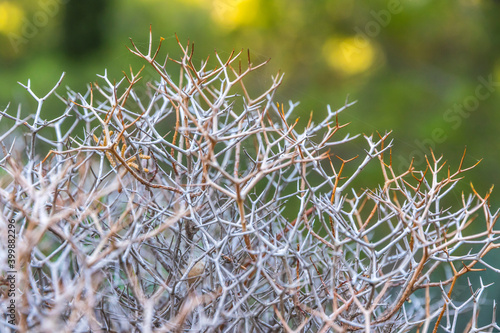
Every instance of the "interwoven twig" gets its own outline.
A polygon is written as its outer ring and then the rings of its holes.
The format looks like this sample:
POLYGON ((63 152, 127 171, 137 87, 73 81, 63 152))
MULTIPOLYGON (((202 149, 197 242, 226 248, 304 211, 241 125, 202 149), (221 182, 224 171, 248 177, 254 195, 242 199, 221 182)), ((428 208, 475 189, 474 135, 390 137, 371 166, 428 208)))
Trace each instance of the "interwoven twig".
MULTIPOLYGON (((61 83, 40 99, 28 84, 24 86, 39 104, 33 116, 23 119, 4 110, 0 115, 15 122, 13 129, 0 136, 3 152, 0 161, 0 233, 6 236, 7 220, 16 220, 17 322, 13 325, 3 318, 0 327, 14 327, 20 332, 66 332, 101 331, 128 332, 207 331, 405 332, 414 329, 454 332, 460 329, 459 314, 466 313, 470 330, 499 329, 494 316, 488 326, 479 327, 477 312, 485 285, 471 287, 472 297, 461 304, 452 297, 462 276, 477 269, 478 264, 499 273, 499 269, 484 261, 485 255, 500 246, 496 222, 500 214, 489 209, 490 192, 482 195, 473 190, 456 208, 447 199, 466 170, 464 158, 454 173, 432 153, 423 172, 411 168, 399 175, 393 171, 389 135, 365 136, 366 155, 348 159, 336 155, 336 145, 347 144, 358 136, 337 138, 343 126, 338 115, 353 103, 347 103, 335 112, 328 107, 321 123, 315 125, 311 118, 304 129, 292 116, 297 104, 278 104, 273 99, 283 75, 274 76, 271 86, 255 98, 245 85, 245 78, 264 64, 253 65, 248 53, 245 67, 234 52, 224 61, 216 52, 214 69, 209 69, 209 58, 198 66, 193 59, 193 45, 180 45, 182 56, 159 64, 151 33, 147 55, 132 43, 131 52, 146 61, 158 74, 158 81, 140 82, 140 71, 114 84, 105 74, 82 95, 69 91, 66 97, 57 96, 67 105, 63 114, 45 122, 43 104, 61 83), (383 177, 380 187, 373 189, 352 189, 352 182, 368 164, 379 162, 383 177), (14 136, 28 135, 27 154, 15 154, 14 136), (165 70, 168 61, 181 68, 178 81, 165 70)), ((0 252, 2 272, 6 272, 7 244, 2 241, 0 252)), ((6 283, 3 277, 0 282, 2 308, 10 301, 4 290, 6 283)))

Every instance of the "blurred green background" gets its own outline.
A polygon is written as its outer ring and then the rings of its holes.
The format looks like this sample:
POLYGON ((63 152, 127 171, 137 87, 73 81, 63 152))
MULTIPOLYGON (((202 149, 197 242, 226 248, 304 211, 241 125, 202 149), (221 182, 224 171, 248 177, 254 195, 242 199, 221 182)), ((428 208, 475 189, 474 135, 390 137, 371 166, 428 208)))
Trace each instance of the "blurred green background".
MULTIPOLYGON (((424 155, 429 153, 429 146, 439 155, 443 154, 455 171, 465 146, 468 150, 467 165, 483 160, 475 170, 467 174, 464 186, 454 193, 459 202, 462 188, 470 192, 469 181, 473 182, 477 191, 484 194, 493 184, 500 184, 499 160, 500 156, 500 1, 486 0, 431 1, 427 0, 382 1, 338 0, 168 0, 87 0, 28 0, 0 1, 0 108, 4 109, 9 101, 11 113, 22 103, 24 113, 32 112, 33 100, 16 82, 26 83, 29 77, 35 90, 43 95, 54 85, 64 70, 67 74, 63 84, 79 92, 107 68, 110 78, 120 79, 131 64, 136 71, 144 64, 126 50, 130 36, 141 49, 146 49, 150 23, 154 38, 165 37, 163 51, 173 57, 179 54, 174 33, 184 42, 195 41, 195 58, 201 62, 215 50, 224 57, 233 50, 250 49, 254 64, 272 58, 265 68, 249 77, 256 90, 271 85, 271 78, 279 69, 287 74, 277 97, 278 102, 301 101, 296 113, 305 125, 312 109, 318 121, 329 103, 334 109, 342 106, 347 98, 359 102, 340 117, 340 122, 352 122, 345 132, 370 134, 392 130, 394 139, 393 162, 398 171, 407 166, 414 156, 417 168, 425 169, 424 155)), ((347 158, 365 147, 362 139, 338 154, 347 158)), ((376 166, 366 171, 367 177, 361 181, 370 183, 381 175, 376 166)), ((500 207, 500 193, 493 191, 492 207, 500 207)), ((490 292, 487 297, 500 299, 499 293, 490 292)), ((54 102, 54 113, 63 105, 54 102)))

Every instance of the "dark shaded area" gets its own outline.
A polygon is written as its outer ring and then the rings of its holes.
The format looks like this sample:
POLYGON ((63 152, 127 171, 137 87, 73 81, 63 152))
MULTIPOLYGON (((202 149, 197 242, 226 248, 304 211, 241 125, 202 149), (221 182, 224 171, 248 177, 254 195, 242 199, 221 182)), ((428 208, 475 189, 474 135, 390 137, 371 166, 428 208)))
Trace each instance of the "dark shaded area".
POLYGON ((111 0, 94 0, 78 1, 75 0, 67 2, 64 12, 62 50, 67 56, 74 58, 80 58, 97 51, 103 46, 106 32, 107 10, 110 5, 111 0))

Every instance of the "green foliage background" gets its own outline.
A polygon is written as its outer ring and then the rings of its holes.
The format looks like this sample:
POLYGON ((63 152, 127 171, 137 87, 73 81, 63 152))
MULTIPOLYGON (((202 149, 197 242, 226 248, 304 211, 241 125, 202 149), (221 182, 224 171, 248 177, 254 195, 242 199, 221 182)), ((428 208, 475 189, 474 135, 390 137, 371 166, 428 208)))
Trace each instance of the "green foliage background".
MULTIPOLYGON (((28 0, 0 1, 0 109, 4 109, 9 101, 11 113, 20 103, 25 114, 33 112, 33 100, 16 82, 26 83, 29 77, 36 92, 44 95, 53 85, 64 70, 67 74, 63 83, 80 92, 107 68, 109 77, 119 79, 130 64, 137 71, 143 64, 125 49, 130 36, 139 47, 146 48, 150 23, 156 40, 161 36, 165 38, 163 53, 175 57, 179 53, 175 33, 184 44, 188 39, 195 43, 195 56, 200 62, 215 50, 225 58, 234 49, 250 49, 254 64, 272 58, 269 65, 252 78, 252 87, 257 93, 271 84, 271 76, 281 69, 286 75, 277 100, 284 102, 290 99, 301 102, 297 114, 305 126, 312 110, 318 120, 328 104, 338 109, 347 99, 360 101, 340 118, 341 122, 353 122, 347 129, 351 134, 392 130, 394 139, 393 162, 397 168, 407 166, 413 156, 417 167, 425 169, 424 154, 429 154, 429 146, 439 155, 443 154, 453 168, 457 166, 465 146, 468 152, 466 164, 470 165, 481 159, 482 163, 466 176, 465 186, 456 190, 457 203, 461 200, 461 190, 470 191, 469 181, 473 182, 477 191, 483 193, 494 184, 500 184, 500 140, 498 135, 500 116, 500 0, 467 0, 445 1, 413 0, 366 1, 356 0, 134 0, 97 0, 87 1, 65 0, 28 0), (489 90, 484 85, 483 81, 490 81, 489 90)), ((348 150, 334 152, 347 159, 361 152, 364 143, 360 139, 348 150)), ((368 170, 361 186, 376 184, 381 172, 375 167, 368 170)), ((46 112, 58 112, 62 106, 54 97, 46 112)), ((492 207, 500 207, 500 194, 493 192, 492 207)), ((489 298, 500 299, 499 293, 490 291, 489 298)), ((496 277, 486 275, 487 283, 496 277)))

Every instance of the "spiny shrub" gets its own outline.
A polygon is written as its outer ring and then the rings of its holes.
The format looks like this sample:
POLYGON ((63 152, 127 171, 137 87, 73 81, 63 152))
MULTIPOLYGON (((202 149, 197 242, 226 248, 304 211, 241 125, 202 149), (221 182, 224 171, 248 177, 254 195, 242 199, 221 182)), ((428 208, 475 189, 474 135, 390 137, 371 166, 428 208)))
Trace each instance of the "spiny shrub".
POLYGON ((480 299, 487 285, 472 286, 466 301, 453 298, 463 276, 481 266, 500 273, 482 258, 499 247, 499 230, 494 227, 500 213, 490 211, 489 196, 474 191, 455 206, 447 199, 464 172, 474 166, 449 167, 432 153, 423 172, 412 167, 398 175, 392 167, 389 134, 358 137, 366 142, 364 157, 344 159, 336 154, 339 145, 347 145, 359 136, 338 136, 344 129, 339 116, 351 103, 333 111, 328 107, 320 123, 310 122, 302 129, 293 116, 297 103, 279 104, 273 98, 283 76, 277 73, 268 89, 253 97, 244 83, 247 76, 265 64, 255 65, 233 53, 225 60, 215 53, 216 68, 209 69, 208 60, 197 65, 193 60, 193 46, 180 44, 181 59, 157 60, 161 45, 155 48, 151 34, 147 54, 132 43, 131 52, 145 61, 158 76, 148 83, 140 81, 142 69, 114 82, 105 73, 82 94, 67 90, 64 96, 56 92, 63 78, 42 98, 28 84, 23 86, 37 103, 37 108, 26 119, 5 109, 0 116, 13 124, 1 137, 0 230, 1 306, 4 311, 13 302, 16 310, 4 313, 0 326, 21 332, 165 332, 169 331, 260 332, 393 332, 442 330, 446 332, 500 330, 494 315, 489 325, 479 327, 478 314, 480 299), (353 189, 352 182, 370 162, 379 164, 384 181, 375 189, 353 189), (54 94, 64 103, 65 109, 49 120, 43 103, 54 94), (181 74, 176 80, 166 71, 167 63, 177 65, 181 74), (15 227, 15 237, 7 236, 15 227))

